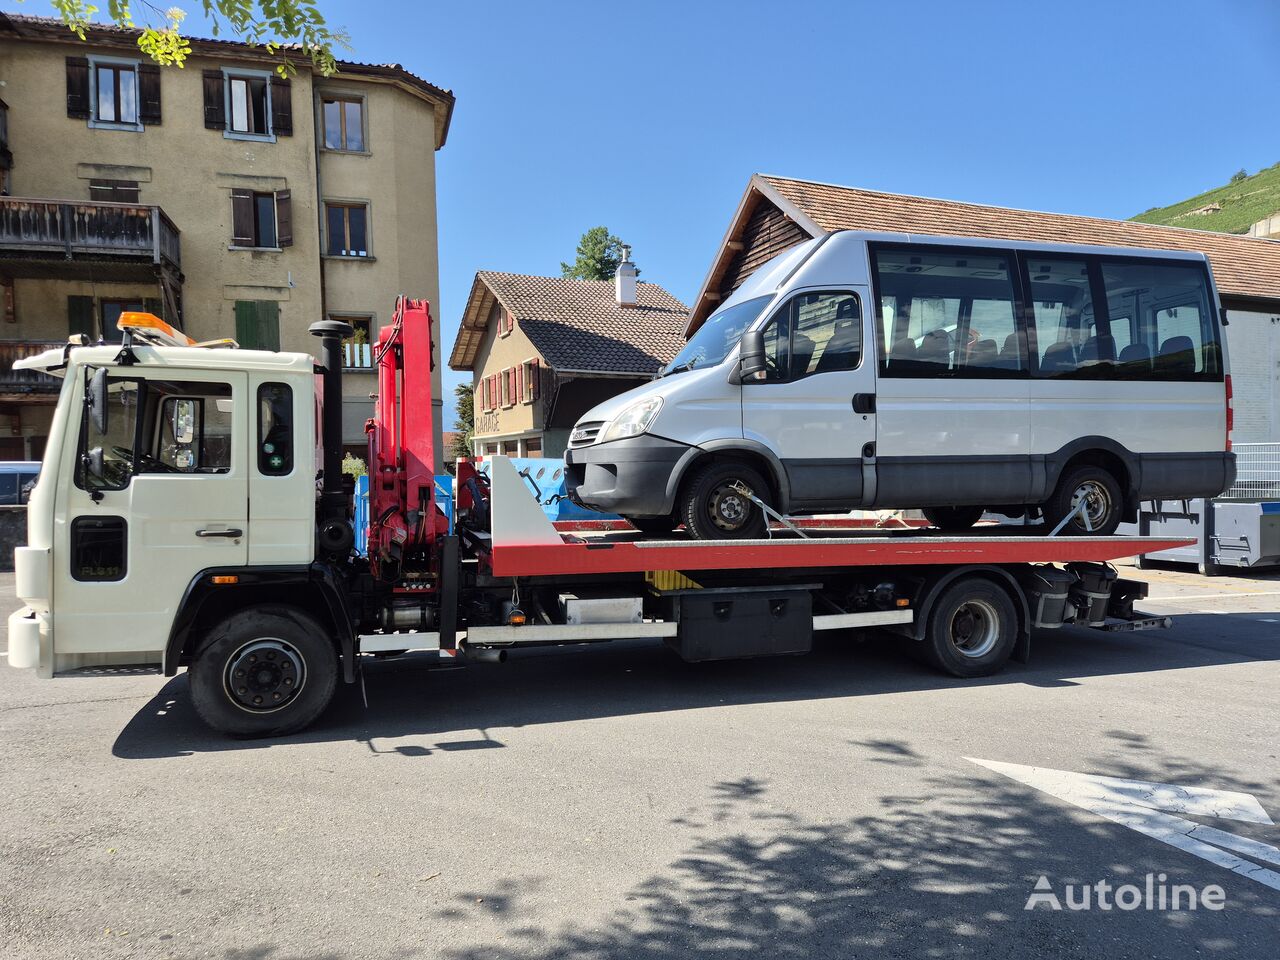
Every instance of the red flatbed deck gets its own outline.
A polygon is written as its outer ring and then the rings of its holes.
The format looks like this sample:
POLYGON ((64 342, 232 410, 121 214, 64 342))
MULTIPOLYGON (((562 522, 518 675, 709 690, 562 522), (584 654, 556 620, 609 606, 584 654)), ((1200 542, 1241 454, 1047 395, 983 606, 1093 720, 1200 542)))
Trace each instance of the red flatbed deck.
POLYGON ((1109 561, 1191 544, 1187 539, 1117 536, 1047 537, 1041 527, 981 525, 962 534, 948 534, 927 527, 890 528, 876 526, 874 521, 854 519, 820 519, 799 524, 811 537, 804 538, 775 525, 772 539, 743 541, 696 541, 678 533, 664 539, 647 538, 615 520, 551 524, 506 459, 495 457, 491 475, 493 512, 490 563, 494 577, 537 577, 675 570, 679 571, 801 569, 896 565, 1059 563, 1078 561, 1109 561))

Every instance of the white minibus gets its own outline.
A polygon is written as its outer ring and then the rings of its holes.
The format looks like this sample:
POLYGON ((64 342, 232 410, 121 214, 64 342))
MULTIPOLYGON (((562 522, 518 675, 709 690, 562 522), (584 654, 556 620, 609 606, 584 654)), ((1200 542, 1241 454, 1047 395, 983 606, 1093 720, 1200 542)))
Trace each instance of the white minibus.
POLYGON ((1220 322, 1222 312, 1206 257, 1194 253, 841 231, 799 244, 762 266, 699 327, 657 379, 594 407, 575 425, 566 454, 569 494, 582 505, 623 515, 644 533, 666 533, 681 525, 697 539, 761 538, 768 522, 753 496, 785 516, 868 509, 921 509, 932 524, 952 531, 972 526, 986 511, 1058 524, 1070 515, 1064 532, 1109 534, 1145 500, 1212 497, 1230 485, 1235 472, 1230 448, 1231 392, 1220 322))

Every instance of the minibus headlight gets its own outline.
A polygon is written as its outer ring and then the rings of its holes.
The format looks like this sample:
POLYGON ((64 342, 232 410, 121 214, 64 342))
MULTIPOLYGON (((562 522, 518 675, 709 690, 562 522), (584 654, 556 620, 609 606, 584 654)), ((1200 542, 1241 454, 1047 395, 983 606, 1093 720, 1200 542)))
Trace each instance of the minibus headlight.
POLYGON ((661 408, 663 399, 659 397, 650 397, 626 408, 607 425, 600 437, 600 442, 606 442, 640 435, 646 432, 661 408))

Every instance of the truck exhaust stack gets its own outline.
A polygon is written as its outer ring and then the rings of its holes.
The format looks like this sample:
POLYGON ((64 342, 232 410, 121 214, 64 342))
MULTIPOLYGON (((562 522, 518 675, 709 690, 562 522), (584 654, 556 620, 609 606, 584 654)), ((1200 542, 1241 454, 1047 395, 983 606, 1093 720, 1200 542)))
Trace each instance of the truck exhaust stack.
POLYGON ((346 518, 347 507, 341 474, 342 452, 342 358, 343 341, 353 335, 354 329, 346 322, 335 320, 323 320, 310 325, 309 332, 321 340, 323 359, 323 417, 321 428, 323 454, 322 483, 317 522, 318 545, 323 553, 330 556, 347 556, 354 542, 354 534, 346 518))

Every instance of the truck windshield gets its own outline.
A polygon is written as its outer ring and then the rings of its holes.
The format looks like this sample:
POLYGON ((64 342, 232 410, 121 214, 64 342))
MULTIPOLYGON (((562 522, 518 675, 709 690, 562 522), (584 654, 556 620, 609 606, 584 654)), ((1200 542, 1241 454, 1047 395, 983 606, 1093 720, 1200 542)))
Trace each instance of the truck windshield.
POLYGON ((660 372, 663 376, 681 371, 698 369, 716 365, 722 362, 738 342, 742 334, 758 317, 773 297, 765 296, 741 302, 718 313, 709 318, 671 362, 660 372))

